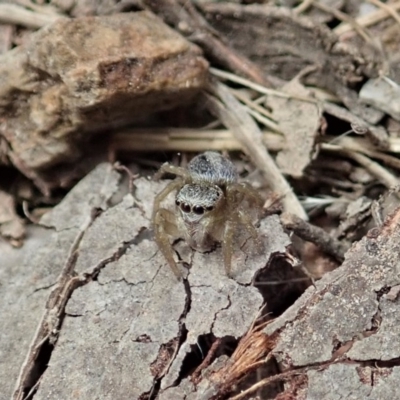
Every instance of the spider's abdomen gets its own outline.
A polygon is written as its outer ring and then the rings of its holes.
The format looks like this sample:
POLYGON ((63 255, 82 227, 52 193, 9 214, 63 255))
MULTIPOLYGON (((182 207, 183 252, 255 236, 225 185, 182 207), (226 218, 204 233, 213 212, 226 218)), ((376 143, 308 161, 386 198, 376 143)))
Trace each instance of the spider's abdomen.
POLYGON ((193 158, 188 165, 188 169, 193 177, 197 180, 209 182, 218 186, 224 186, 228 184, 236 182, 238 178, 237 172, 235 167, 231 161, 217 152, 208 151, 193 158))

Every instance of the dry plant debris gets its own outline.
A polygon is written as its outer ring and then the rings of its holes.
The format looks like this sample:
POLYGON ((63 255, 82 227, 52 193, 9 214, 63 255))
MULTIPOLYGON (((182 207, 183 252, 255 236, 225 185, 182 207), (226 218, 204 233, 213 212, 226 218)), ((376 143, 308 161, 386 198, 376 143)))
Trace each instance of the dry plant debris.
POLYGON ((253 5, 246 7, 234 4, 224 4, 210 3, 203 6, 207 20, 229 43, 236 50, 263 68, 264 72, 289 81, 306 68, 311 66, 316 68, 305 76, 305 82, 328 90, 336 95, 352 112, 371 123, 377 123, 382 117, 382 112, 361 104, 356 92, 351 87, 367 77, 373 77, 378 75, 379 59, 371 59, 362 55, 357 48, 340 43, 335 35, 323 25, 317 24, 308 19, 295 15, 285 8, 268 7, 260 5, 253 5), (241 31, 240 35, 228 34, 233 31, 241 31))
POLYGON ((394 82, 387 79, 378 78, 378 79, 369 80, 362 88, 359 95, 361 100, 367 104, 369 104, 383 111, 398 121, 400 118, 400 87, 394 82))
POLYGON ((258 167, 273 190, 283 197, 283 202, 286 209, 307 220, 307 215, 292 190, 289 184, 272 159, 262 141, 262 135, 260 130, 255 122, 242 106, 222 83, 213 83, 210 87, 215 96, 207 94, 205 96, 206 103, 211 112, 217 116, 225 125, 229 127, 241 144, 246 153, 252 157, 255 164, 258 167))
POLYGON ((268 105, 272 110, 272 116, 278 125, 285 138, 286 146, 277 156, 276 161, 282 172, 296 178, 303 176, 303 172, 310 162, 316 155, 316 146, 318 142, 318 136, 324 132, 321 132, 322 122, 322 109, 321 105, 296 99, 296 97, 306 97, 310 94, 296 78, 281 88, 283 92, 287 93, 293 96, 292 98, 279 98, 269 99, 268 105))

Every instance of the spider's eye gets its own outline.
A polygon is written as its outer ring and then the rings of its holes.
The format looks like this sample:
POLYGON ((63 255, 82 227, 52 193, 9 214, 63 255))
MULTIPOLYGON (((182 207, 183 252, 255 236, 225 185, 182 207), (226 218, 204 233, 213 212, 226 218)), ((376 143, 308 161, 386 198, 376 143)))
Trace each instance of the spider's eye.
POLYGON ((209 206, 205 209, 208 211, 211 211, 215 208, 213 206, 209 206))
POLYGON ((186 213, 189 213, 191 209, 190 205, 187 203, 182 203, 180 206, 181 210, 186 213))
POLYGON ((178 200, 176 200, 175 203, 178 207, 180 205, 180 201, 178 200))
POLYGON ((200 206, 194 206, 193 208, 193 212, 198 215, 202 215, 204 212, 204 207, 200 206))

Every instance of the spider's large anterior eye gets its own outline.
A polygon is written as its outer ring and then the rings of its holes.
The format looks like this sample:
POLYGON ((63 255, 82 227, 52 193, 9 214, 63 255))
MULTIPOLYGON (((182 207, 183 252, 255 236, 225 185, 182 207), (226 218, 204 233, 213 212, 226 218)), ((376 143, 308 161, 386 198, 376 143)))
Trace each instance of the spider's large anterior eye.
POLYGON ((204 213, 204 207, 200 206, 194 206, 193 208, 193 212, 198 215, 200 215, 204 213))
POLYGON ((191 208, 189 204, 187 203, 182 203, 180 207, 183 212, 188 213, 190 212, 191 208))

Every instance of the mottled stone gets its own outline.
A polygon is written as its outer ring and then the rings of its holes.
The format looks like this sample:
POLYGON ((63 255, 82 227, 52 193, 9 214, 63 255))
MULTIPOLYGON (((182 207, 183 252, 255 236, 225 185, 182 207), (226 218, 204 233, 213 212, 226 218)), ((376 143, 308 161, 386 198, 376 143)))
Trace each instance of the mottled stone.
POLYGON ((10 158, 19 169, 29 176, 62 161, 71 161, 80 155, 79 143, 89 135, 105 131, 111 128, 128 124, 150 113, 186 103, 204 86, 208 64, 202 57, 199 48, 189 42, 149 12, 137 12, 98 17, 88 17, 69 20, 61 19, 33 34, 29 42, 0 56, 0 133, 10 144, 10 158))

